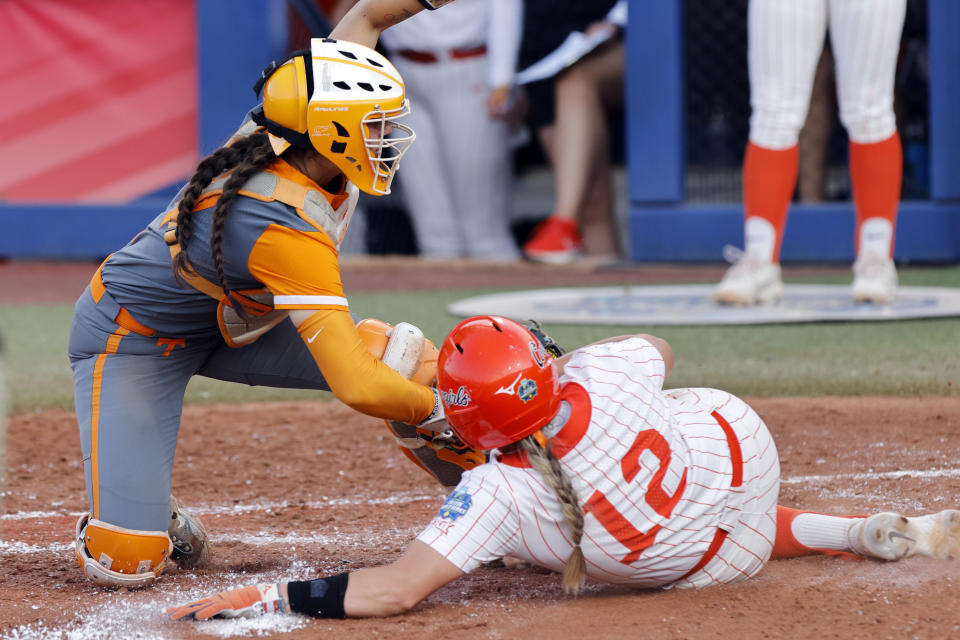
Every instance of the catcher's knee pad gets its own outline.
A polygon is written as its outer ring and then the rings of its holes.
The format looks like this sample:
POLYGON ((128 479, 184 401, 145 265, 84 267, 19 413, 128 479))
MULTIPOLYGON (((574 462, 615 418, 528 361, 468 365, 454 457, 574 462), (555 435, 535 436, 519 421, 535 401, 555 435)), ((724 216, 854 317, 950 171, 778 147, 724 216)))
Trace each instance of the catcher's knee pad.
POLYGON ((171 495, 171 519, 170 526, 167 532, 173 546, 171 557, 181 569, 193 568, 202 565, 209 559, 210 547, 206 530, 198 516, 181 508, 176 498, 171 495))
POLYGON ((79 519, 76 528, 75 551, 80 567, 92 581, 103 586, 137 588, 150 584, 161 574, 172 551, 172 543, 167 533, 162 531, 139 531, 116 526, 91 518, 90 514, 86 514, 79 519))

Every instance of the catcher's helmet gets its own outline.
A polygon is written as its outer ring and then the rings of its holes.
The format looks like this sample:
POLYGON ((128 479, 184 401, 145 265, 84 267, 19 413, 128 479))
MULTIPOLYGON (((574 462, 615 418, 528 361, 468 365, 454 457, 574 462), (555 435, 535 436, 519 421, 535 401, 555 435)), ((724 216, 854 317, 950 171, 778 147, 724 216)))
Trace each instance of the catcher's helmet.
POLYGON ((438 387, 444 407, 447 422, 461 439, 473 448, 487 450, 516 442, 540 430, 557 414, 560 402, 558 374, 551 357, 532 333, 515 321, 496 316, 479 316, 462 321, 451 332, 443 343, 438 360, 438 387))
POLYGON ((376 51, 352 42, 316 38, 311 40, 311 49, 295 52, 283 60, 271 63, 262 73, 254 88, 257 95, 263 90, 263 103, 252 114, 253 120, 270 133, 275 152, 279 155, 291 145, 315 150, 335 164, 358 188, 372 195, 388 194, 401 157, 415 137, 413 130, 395 121, 409 113, 402 78, 393 65, 376 51))

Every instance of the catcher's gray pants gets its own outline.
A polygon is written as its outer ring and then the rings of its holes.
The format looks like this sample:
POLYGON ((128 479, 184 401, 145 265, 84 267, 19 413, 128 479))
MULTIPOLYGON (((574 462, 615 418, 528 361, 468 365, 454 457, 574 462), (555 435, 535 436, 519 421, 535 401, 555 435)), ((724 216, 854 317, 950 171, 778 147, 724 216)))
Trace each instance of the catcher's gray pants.
POLYGON ((76 304, 69 341, 69 355, 74 377, 75 408, 79 426, 90 511, 95 519, 134 530, 167 531, 170 517, 171 476, 185 390, 189 379, 195 375, 255 385, 309 389, 329 389, 309 351, 291 322, 285 321, 248 346, 237 349, 228 347, 220 336, 182 339, 175 336, 148 337, 125 330, 114 322, 121 307, 106 292, 96 304, 88 287, 76 304))

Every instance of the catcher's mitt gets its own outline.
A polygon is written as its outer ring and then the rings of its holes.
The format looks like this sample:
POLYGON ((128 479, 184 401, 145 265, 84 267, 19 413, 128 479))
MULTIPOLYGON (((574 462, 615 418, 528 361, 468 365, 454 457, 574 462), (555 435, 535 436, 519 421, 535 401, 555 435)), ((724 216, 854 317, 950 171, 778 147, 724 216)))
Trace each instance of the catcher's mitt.
POLYGON ((452 488, 458 484, 463 471, 469 470, 487 461, 485 452, 472 449, 464 443, 448 428, 441 433, 394 421, 386 421, 400 448, 408 458, 440 482, 444 486, 452 488))
POLYGON ((524 325, 538 340, 547 352, 556 358, 565 354, 566 350, 559 345, 552 337, 542 330, 540 323, 536 320, 530 319, 524 325))

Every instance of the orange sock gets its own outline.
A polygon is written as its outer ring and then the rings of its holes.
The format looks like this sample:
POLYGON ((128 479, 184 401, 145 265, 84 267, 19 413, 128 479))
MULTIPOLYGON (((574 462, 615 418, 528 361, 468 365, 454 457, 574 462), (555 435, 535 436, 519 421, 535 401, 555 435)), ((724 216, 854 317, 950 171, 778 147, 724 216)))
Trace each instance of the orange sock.
MULTIPOLYGON (((818 554, 852 557, 860 557, 848 550, 815 548, 807 546, 800 542, 794 534, 792 525, 795 518, 802 514, 812 514, 820 517, 820 521, 835 522, 849 518, 857 518, 862 516, 825 516, 813 512, 803 511, 777 505, 776 534, 771 559, 779 559, 818 554)), ((839 542, 836 546, 846 546, 846 539, 841 540, 831 540, 823 544, 839 542)), ((838 525, 830 524, 829 529, 836 530, 838 525)), ((845 538, 844 529, 841 529, 842 537, 845 538)), ((830 538, 838 537, 831 533, 830 538)))
POLYGON ((784 150, 773 150, 758 146, 752 142, 748 142, 743 165, 743 189, 745 218, 760 217, 770 222, 777 234, 773 250, 773 262, 778 261, 788 209, 796 185, 798 169, 798 146, 794 146, 784 150))
POLYGON ((794 536, 791 529, 792 520, 803 511, 777 505, 776 536, 772 553, 771 559, 777 559, 795 557, 819 553, 817 551, 801 544, 794 536))
MULTIPOLYGON (((850 172, 857 218, 856 246, 857 254, 860 255, 861 225, 867 220, 873 218, 881 218, 890 222, 891 228, 895 229, 898 204, 900 199, 903 170, 902 145, 898 133, 895 132, 890 138, 880 142, 868 144, 859 144, 851 141, 849 145, 849 154, 850 172)), ((889 249, 892 258, 893 242, 891 237, 889 249)))

